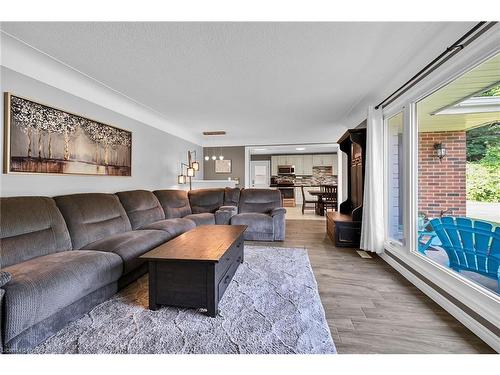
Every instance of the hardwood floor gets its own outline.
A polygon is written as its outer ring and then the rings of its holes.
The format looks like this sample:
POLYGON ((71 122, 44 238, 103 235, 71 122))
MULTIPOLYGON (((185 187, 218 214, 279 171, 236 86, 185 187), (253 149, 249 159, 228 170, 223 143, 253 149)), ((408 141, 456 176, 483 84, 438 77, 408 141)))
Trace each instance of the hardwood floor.
POLYGON ((288 247, 301 247, 307 249, 314 273, 318 283, 319 291, 333 339, 339 353, 495 353, 492 349, 442 308, 421 292, 379 257, 375 256, 371 259, 363 259, 352 249, 335 248, 326 235, 325 221, 305 220, 287 220, 286 241, 272 243, 246 242, 250 245, 262 245, 288 247))

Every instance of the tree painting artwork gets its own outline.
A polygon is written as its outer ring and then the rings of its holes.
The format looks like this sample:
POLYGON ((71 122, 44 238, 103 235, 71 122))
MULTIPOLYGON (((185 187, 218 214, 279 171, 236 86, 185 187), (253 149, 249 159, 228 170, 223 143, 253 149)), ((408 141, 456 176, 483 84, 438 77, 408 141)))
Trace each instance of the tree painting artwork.
POLYGON ((131 176, 131 158, 132 136, 131 132, 37 103, 33 101, 7 93, 5 110, 7 114, 5 126, 7 127, 6 164, 7 172, 102 175, 115 176, 131 176))

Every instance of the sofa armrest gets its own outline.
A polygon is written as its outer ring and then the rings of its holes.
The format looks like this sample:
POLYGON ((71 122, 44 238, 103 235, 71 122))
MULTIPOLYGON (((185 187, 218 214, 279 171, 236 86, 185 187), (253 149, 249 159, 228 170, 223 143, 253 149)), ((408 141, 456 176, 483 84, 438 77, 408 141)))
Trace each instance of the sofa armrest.
POLYGON ((279 207, 271 210, 270 215, 274 217, 274 216, 279 215, 284 215, 286 213, 286 209, 283 207, 279 207))
POLYGON ((215 213, 215 221, 217 225, 229 225, 232 217, 233 216, 237 214, 237 207, 235 206, 221 206, 215 213))
POLYGON ((11 274, 5 271, 0 271, 0 354, 3 353, 3 334, 2 330, 3 324, 2 320, 3 304, 3 299, 5 292, 5 290, 1 288, 8 283, 11 279, 11 274))
POLYGON ((0 288, 7 284, 11 279, 11 274, 5 271, 0 271, 0 288))
POLYGON ((273 231, 274 235, 273 236, 275 241, 285 241, 286 222, 285 217, 286 209, 282 207, 273 209, 270 213, 273 221, 273 231))

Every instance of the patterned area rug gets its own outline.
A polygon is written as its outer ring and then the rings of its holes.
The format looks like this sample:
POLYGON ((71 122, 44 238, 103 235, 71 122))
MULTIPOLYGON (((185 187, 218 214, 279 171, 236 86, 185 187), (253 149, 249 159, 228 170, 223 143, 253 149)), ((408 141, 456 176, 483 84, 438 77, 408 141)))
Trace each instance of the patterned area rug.
POLYGON ((306 250, 301 249, 258 247, 245 247, 245 262, 240 266, 219 305, 219 315, 215 318, 207 317, 198 310, 163 307, 157 311, 148 310, 148 281, 146 275, 59 332, 34 349, 33 353, 222 353, 335 353, 336 349, 332 340, 306 250))

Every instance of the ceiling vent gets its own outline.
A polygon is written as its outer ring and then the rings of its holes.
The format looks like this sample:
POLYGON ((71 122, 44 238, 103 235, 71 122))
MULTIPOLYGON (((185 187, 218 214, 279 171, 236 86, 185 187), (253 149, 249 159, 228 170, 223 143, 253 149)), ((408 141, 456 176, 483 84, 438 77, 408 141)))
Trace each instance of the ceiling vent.
POLYGON ((204 130, 203 135, 207 136, 211 136, 226 135, 226 132, 224 131, 205 131, 204 130))

